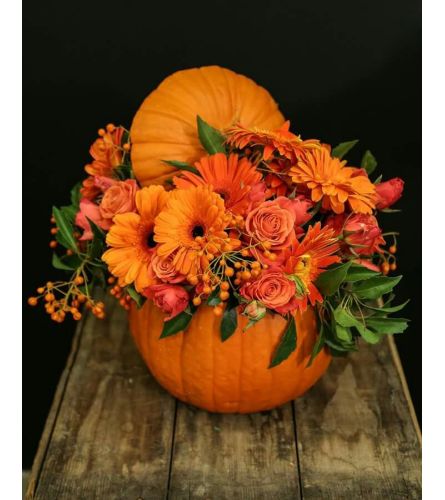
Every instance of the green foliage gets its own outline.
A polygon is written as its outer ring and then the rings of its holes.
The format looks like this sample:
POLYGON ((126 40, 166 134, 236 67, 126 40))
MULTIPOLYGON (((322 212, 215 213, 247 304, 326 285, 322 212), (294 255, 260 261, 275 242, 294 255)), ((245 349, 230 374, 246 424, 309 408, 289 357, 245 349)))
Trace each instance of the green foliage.
POLYGON ((165 163, 171 166, 181 170, 185 170, 195 174, 199 175, 199 171, 193 166, 192 166, 185 162, 170 160, 163 160, 163 163, 165 163))
POLYGON ((146 300, 146 297, 142 295, 137 292, 133 285, 131 285, 126 287, 126 290, 128 294, 134 301, 139 309, 143 306, 146 300))
POLYGON ((339 144, 335 147, 332 150, 332 156, 341 159, 360 141, 356 140, 351 140, 353 141, 344 142, 339 144))
POLYGON ((362 281, 379 275, 380 273, 369 269, 363 266, 355 264, 352 264, 348 270, 347 275, 344 281, 351 282, 362 281))
POLYGON ((220 288, 218 287, 213 291, 212 291, 207 299, 207 304, 210 306, 215 306, 221 303, 222 302, 219 296, 220 292, 220 288))
POLYGON ((394 277, 381 276, 377 276, 366 280, 355 283, 352 287, 352 290, 355 294, 357 298, 362 299, 378 299, 383 295, 392 291, 392 290, 398 283, 401 280, 402 276, 394 277))
MULTIPOLYGON (((314 347, 309 364, 311 364, 324 345, 328 346, 332 354, 336 356, 343 356, 349 352, 357 350, 357 340, 360 338, 367 343, 374 344, 380 341, 384 335, 402 333, 408 326, 408 320, 389 317, 389 314, 399 312, 408 302, 394 306, 390 305, 394 297, 392 292, 402 277, 387 277, 357 264, 350 264, 342 278, 333 280, 341 283, 332 287, 336 290, 329 289, 323 303, 317 307, 317 313, 320 334, 314 347)), ((342 266, 336 266, 326 272, 334 272, 333 276, 336 278, 335 270, 342 266)))
POLYGON ((161 334, 160 339, 167 337, 186 330, 189 324, 196 309, 194 306, 189 305, 184 311, 179 314, 168 321, 164 322, 164 326, 161 334))
POLYGON ((54 252, 52 258, 52 263, 53 267, 60 270, 73 271, 77 269, 80 265, 82 261, 77 255, 68 256, 60 257, 54 252))
POLYGON ((119 165, 114 168, 114 172, 119 179, 121 181, 129 179, 135 179, 134 175, 133 170, 130 164, 125 163, 120 165, 119 165))
POLYGON ((197 120, 198 135, 201 143, 205 150, 210 154, 222 153, 226 153, 225 146, 224 147, 225 137, 221 133, 221 132, 208 124, 198 115, 197 120))
POLYGON ((297 337, 296 326, 295 321, 293 316, 291 316, 287 325, 284 333, 270 363, 269 368, 275 367, 288 358, 291 353, 296 349, 297 341, 297 337))
POLYGON ((76 253, 78 252, 76 241, 73 235, 73 226, 71 221, 67 214, 61 210, 56 207, 53 207, 53 215, 56 221, 56 225, 58 229, 56 236, 56 240, 64 247, 71 250, 76 253))
POLYGON ((323 295, 328 296, 332 295, 337 292, 340 286, 344 281, 347 275, 349 268, 351 267, 352 261, 348 261, 348 262, 338 265, 331 266, 331 267, 320 275, 316 281, 315 285, 320 291, 323 295))
POLYGON ((221 340, 224 341, 231 337, 236 330, 237 326, 237 301, 234 301, 228 305, 223 314, 221 322, 220 330, 221 340))
POLYGON ((369 175, 374 171, 377 166, 377 162, 375 158, 369 150, 366 150, 362 158, 361 163, 361 168, 363 168, 367 173, 369 175))

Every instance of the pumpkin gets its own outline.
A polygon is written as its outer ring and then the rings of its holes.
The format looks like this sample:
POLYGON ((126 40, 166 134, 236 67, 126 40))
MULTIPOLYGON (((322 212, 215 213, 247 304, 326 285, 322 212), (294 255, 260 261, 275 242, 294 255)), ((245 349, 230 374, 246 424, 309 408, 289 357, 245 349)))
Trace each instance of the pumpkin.
POLYGON ((214 128, 222 130, 236 123, 249 127, 254 126, 266 129, 276 129, 284 123, 284 118, 275 102, 267 91, 248 78, 227 69, 216 66, 209 66, 178 71, 165 79, 144 101, 135 116, 131 128, 132 151, 131 156, 135 176, 142 185, 156 184, 165 181, 176 169, 162 162, 165 160, 174 160, 192 164, 205 154, 198 137, 197 128, 197 115, 214 128))
POLYGON ((286 327, 286 320, 280 316, 267 314, 264 318, 244 332, 247 321, 246 317, 238 314, 238 327, 234 334, 223 343, 220 338, 220 319, 215 316, 211 307, 202 304, 195 313, 186 331, 161 339, 164 315, 151 301, 147 301, 140 310, 133 306, 129 313, 130 328, 138 349, 153 375, 166 390, 182 401, 212 412, 227 413, 247 413, 267 410, 283 404, 303 394, 321 377, 328 367, 331 357, 327 350, 322 350, 316 357, 311 366, 307 367, 317 335, 315 312, 309 308, 303 313, 296 313, 295 318, 297 330, 297 348, 288 358, 273 368, 268 368, 272 356, 286 327))

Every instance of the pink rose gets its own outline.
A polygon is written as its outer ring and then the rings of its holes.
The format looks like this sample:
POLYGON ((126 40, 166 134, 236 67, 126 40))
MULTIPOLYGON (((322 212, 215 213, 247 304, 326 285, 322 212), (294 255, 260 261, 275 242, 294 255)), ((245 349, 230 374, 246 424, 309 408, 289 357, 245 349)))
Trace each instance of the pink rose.
POLYGON ((404 181, 400 178, 394 178, 384 182, 380 183, 375 186, 377 195, 377 199, 376 208, 381 210, 389 207, 399 200, 402 194, 404 186, 404 181))
POLYGON ((248 214, 245 223, 246 233, 257 241, 262 242, 267 242, 271 245, 271 250, 279 250, 288 247, 291 242, 295 240, 295 228, 310 219, 310 215, 306 213, 308 204, 300 198, 297 198, 292 200, 281 196, 273 200, 264 202, 248 214))
POLYGON ((83 234, 79 240, 93 240, 93 233, 90 225, 88 219, 90 220, 102 229, 109 230, 112 224, 111 220, 103 218, 100 212, 99 206, 94 203, 90 200, 86 198, 82 198, 79 205, 79 211, 76 215, 75 224, 84 230, 83 234))
POLYGON ((189 296, 186 290, 180 286, 167 284, 151 285, 144 290, 144 295, 155 303, 155 305, 168 315, 164 319, 164 321, 168 321, 185 310, 189 302, 189 296))
POLYGON ((118 214, 132 212, 136 211, 135 195, 138 190, 138 186, 135 180, 129 179, 128 180, 115 182, 106 190, 104 195, 100 204, 100 210, 101 216, 105 219, 111 219, 118 214))
POLYGON ((151 267, 155 275, 162 281, 169 283, 178 283, 183 281, 187 278, 183 275, 178 273, 173 263, 175 256, 174 252, 166 257, 162 258, 157 255, 154 255, 151 261, 151 267))
POLYGON ((344 213, 328 218, 326 225, 333 228, 337 234, 343 233, 343 242, 352 249, 355 254, 364 255, 370 255, 376 252, 381 252, 380 244, 386 244, 378 224, 377 220, 374 216, 365 214, 355 214, 347 216, 344 213))
POLYGON ((265 306, 279 313, 284 314, 295 308, 295 300, 296 289, 294 281, 289 280, 283 272, 272 269, 263 272, 255 281, 247 282, 241 287, 240 292, 242 296, 250 301, 257 300, 265 306))

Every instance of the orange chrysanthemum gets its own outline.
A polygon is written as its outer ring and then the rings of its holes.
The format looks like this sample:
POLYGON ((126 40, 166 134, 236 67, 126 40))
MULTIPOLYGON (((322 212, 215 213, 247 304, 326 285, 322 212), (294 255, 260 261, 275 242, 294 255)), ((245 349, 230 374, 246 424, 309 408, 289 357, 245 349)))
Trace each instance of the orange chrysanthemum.
POLYGON ((223 198, 226 209, 236 214, 244 214, 248 207, 249 203, 249 193, 254 185, 258 184, 262 178, 261 173, 245 158, 239 159, 237 154, 231 154, 228 159, 224 153, 218 153, 204 158, 194 164, 201 176, 185 171, 182 175, 174 178, 175 186, 181 189, 188 189, 192 187, 206 184, 212 186, 213 190, 223 198))
POLYGON ((166 207, 157 217, 155 223, 155 241, 159 243, 157 254, 161 257, 165 257, 171 254, 175 254, 173 263, 177 271, 184 275, 195 276, 208 267, 210 260, 224 249, 231 249, 239 244, 239 240, 231 240, 224 230, 231 217, 226 212, 223 199, 208 186, 202 185, 183 190, 173 191, 166 207))
POLYGON ((263 155, 264 160, 270 159, 275 152, 293 162, 296 162, 301 155, 309 150, 318 149, 320 145, 319 141, 315 139, 305 140, 289 131, 290 122, 286 121, 280 128, 272 131, 255 128, 246 128, 241 125, 237 125, 226 130, 228 144, 237 148, 242 149, 248 146, 264 146, 263 155))
POLYGON ((313 226, 309 227, 305 236, 301 242, 296 242, 287 255, 285 260, 286 264, 284 269, 286 273, 297 278, 297 290, 299 283, 302 287, 301 296, 299 300, 299 306, 303 311, 307 308, 308 299, 313 306, 317 302, 323 302, 323 299, 319 291, 314 284, 317 277, 329 266, 340 261, 340 257, 334 254, 339 251, 339 247, 338 238, 332 228, 326 226, 321 228, 320 221, 313 226))
POLYGON ((166 205, 169 195, 162 186, 154 185, 147 188, 144 188, 136 193, 136 206, 139 213, 128 213, 116 215, 113 220, 114 223, 107 235, 106 242, 111 248, 104 253, 102 258, 108 265, 110 272, 119 279, 119 285, 124 286, 134 282, 135 288, 139 292, 156 281, 151 269, 151 260, 156 250, 156 244, 153 231, 156 217, 166 205))
POLYGON ((345 167, 347 161, 332 157, 326 147, 309 153, 290 169, 289 173, 294 183, 306 186, 311 192, 312 201, 317 202, 321 200, 323 209, 331 210, 337 214, 344 213, 347 201, 352 212, 370 214, 375 207, 375 188, 363 170, 351 167, 345 167))

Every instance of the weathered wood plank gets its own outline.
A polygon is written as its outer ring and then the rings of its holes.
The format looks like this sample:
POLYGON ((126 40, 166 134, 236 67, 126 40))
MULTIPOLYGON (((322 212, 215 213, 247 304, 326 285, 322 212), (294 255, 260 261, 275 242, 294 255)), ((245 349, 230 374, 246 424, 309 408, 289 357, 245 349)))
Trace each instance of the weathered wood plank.
POLYGON ((299 483, 292 406, 288 404, 272 411, 248 415, 212 414, 179 404, 177 414, 169 493, 169 499, 267 499, 278 499, 282 500, 299 498, 299 483))
POLYGON ((303 498, 324 499, 406 499, 421 499, 421 478, 420 445, 398 374, 387 341, 375 346, 362 345, 359 352, 344 359, 335 359, 325 377, 306 395, 295 402, 297 434, 303 498))
POLYGON ((33 472, 33 490, 35 499, 135 499, 139 498, 152 499, 165 498, 167 491, 175 410, 175 402, 151 377, 138 354, 128 331, 126 315, 122 309, 110 306, 109 318, 102 322, 90 316, 85 323, 73 365, 69 372, 64 388, 58 397, 63 399, 54 402, 56 419, 47 432, 49 443, 40 445, 45 449, 43 461, 33 472))

